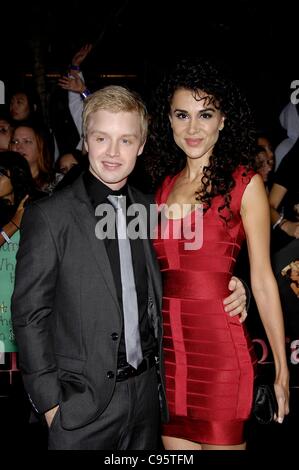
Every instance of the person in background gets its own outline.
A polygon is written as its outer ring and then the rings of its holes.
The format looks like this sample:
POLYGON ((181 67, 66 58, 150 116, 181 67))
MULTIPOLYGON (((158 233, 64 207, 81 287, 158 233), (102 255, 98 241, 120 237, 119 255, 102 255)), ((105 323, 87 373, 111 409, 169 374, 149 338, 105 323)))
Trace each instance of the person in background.
POLYGON ((0 152, 8 150, 12 136, 13 132, 13 128, 11 119, 8 112, 6 111, 2 108, 1 110, 0 108, 0 152))
POLYGON ((82 152, 77 149, 70 150, 71 151, 61 155, 56 162, 55 167, 56 171, 54 181, 54 191, 59 190, 73 183, 84 170, 87 170, 88 166, 88 159, 86 154, 82 155, 82 152))
POLYGON ((162 82, 154 97, 151 116, 152 125, 148 150, 150 157, 148 164, 153 180, 161 183, 155 198, 161 209, 161 216, 154 244, 161 269, 163 282, 163 341, 165 362, 166 392, 170 415, 170 421, 162 426, 162 439, 166 450, 245 450, 244 426, 252 411, 255 359, 253 348, 244 325, 226 315, 222 299, 227 295, 227 282, 232 273, 242 243, 246 238, 249 250, 252 289, 266 333, 272 349, 275 365, 275 392, 279 409, 275 418, 280 424, 289 410, 289 376, 286 359, 284 325, 277 285, 271 267, 269 252, 269 207, 263 181, 253 170, 255 142, 251 115, 245 99, 234 84, 207 61, 197 59, 181 61, 162 82), (187 224, 195 235, 202 229, 201 246, 190 248, 190 240, 180 228, 180 223, 187 224))
POLYGON ((271 210, 271 218, 273 230, 272 235, 273 252, 278 251, 293 240, 299 238, 299 213, 298 209, 299 199, 299 141, 298 139, 289 152, 282 160, 277 170, 274 175, 273 181, 273 185, 269 194, 269 199, 271 210))
POLYGON ((9 105, 10 115, 13 120, 18 122, 27 121, 30 119, 33 121, 41 120, 40 119, 38 112, 37 98, 28 90, 24 88, 20 88, 19 90, 14 91, 10 99, 9 105))
POLYGON ((65 153, 59 156, 58 160, 56 161, 55 166, 56 171, 64 175, 66 175, 72 168, 80 163, 82 159, 82 154, 79 150, 75 149, 73 150, 65 153))
POLYGON ((298 140, 299 134, 299 122, 298 105, 288 102, 281 112, 279 117, 279 121, 282 128, 286 134, 286 137, 279 143, 275 149, 275 170, 277 170, 284 158, 291 150, 298 140))
POLYGON ((293 261, 286 267, 288 268, 282 271, 282 275, 285 276, 289 279, 291 289, 293 291, 297 298, 299 298, 299 259, 293 261))
POLYGON ((23 122, 14 129, 10 147, 14 151, 18 152, 28 161, 32 176, 34 180, 37 189, 46 193, 49 192, 49 186, 53 179, 53 157, 48 146, 42 130, 38 127, 31 124, 31 122, 23 122))
MULTIPOLYGON (((19 247, 20 227, 25 207, 38 197, 27 161, 18 153, 4 150, 0 155, 0 263, 1 267, 0 272, 0 311, 1 317, 0 328, 1 352, 6 353, 1 357, 0 366, 1 391, 0 404, 1 425, 2 429, 1 437, 3 446, 7 440, 8 447, 14 442, 24 442, 24 433, 28 432, 28 422, 30 411, 30 403, 25 393, 18 364, 18 350, 13 331, 11 319, 11 298, 14 286, 16 255, 19 247)), ((30 267, 26 275, 30 277, 30 267)))
POLYGON ((50 152, 56 158, 57 151, 57 144, 55 140, 55 137, 51 130, 46 123, 43 115, 39 98, 37 94, 30 87, 18 87, 12 93, 9 102, 9 108, 14 127, 18 127, 24 124, 26 125, 30 124, 33 128, 38 129, 42 135, 50 152))
POLYGON ((275 166, 275 160, 272 146, 269 137, 264 133, 260 132, 257 137, 257 151, 255 159, 257 171, 261 176, 268 191, 271 186, 271 184, 273 177, 273 170, 275 166))
POLYGON ((72 58, 67 75, 61 77, 58 82, 59 86, 63 89, 68 91, 68 99, 70 112, 79 134, 80 138, 76 148, 84 152, 82 133, 82 117, 84 100, 90 95, 90 92, 85 84, 85 82, 81 68, 83 62, 92 51, 92 44, 86 44, 76 52, 72 58))
POLYGON ((24 207, 25 203, 38 198, 40 194, 36 191, 28 163, 19 153, 11 151, 4 151, 0 153, 0 224, 2 228, 2 232, 0 236, 0 246, 14 240, 14 235, 19 234, 19 230, 24 211, 24 207))

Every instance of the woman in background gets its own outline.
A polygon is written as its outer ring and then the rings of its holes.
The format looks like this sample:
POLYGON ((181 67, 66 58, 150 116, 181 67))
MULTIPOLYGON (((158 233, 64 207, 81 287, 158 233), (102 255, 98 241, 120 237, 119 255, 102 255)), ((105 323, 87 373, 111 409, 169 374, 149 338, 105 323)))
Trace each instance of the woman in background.
POLYGON ((53 156, 50 152, 47 142, 41 129, 32 125, 33 124, 24 122, 15 128, 11 142, 11 150, 18 152, 28 161, 31 173, 36 187, 39 191, 50 192, 48 188, 54 177, 53 164, 53 156))
MULTIPOLYGON (((10 151, 5 151, 0 153, 0 223, 2 230, 7 236, 11 240, 18 242, 15 238, 19 236, 19 229, 24 211, 24 206, 27 201, 38 198, 41 194, 37 192, 33 181, 28 163, 21 155, 16 152, 10 151)), ((0 234, 0 247, 8 240, 0 234)))

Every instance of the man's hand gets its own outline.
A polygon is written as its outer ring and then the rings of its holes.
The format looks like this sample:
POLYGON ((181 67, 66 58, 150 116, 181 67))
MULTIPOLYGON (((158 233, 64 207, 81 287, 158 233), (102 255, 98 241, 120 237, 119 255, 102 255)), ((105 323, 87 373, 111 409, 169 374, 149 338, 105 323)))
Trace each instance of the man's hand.
POLYGON ((49 429, 55 416, 58 411, 59 405, 58 405, 53 408, 49 410, 45 413, 45 417, 48 427, 49 429))
POLYGON ((232 277, 229 283, 228 287, 230 291, 233 291, 233 293, 223 301, 225 307, 225 311, 228 312, 231 317, 238 315, 240 315, 239 320, 241 324, 247 317, 246 304, 246 296, 245 289, 241 281, 236 277, 232 277))

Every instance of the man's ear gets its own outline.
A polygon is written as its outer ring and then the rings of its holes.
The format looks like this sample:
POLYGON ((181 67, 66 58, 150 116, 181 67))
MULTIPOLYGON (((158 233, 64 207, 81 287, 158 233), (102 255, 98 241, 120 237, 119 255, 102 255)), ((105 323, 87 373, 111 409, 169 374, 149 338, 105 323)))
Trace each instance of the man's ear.
POLYGON ((140 156, 142 153, 146 142, 144 142, 139 148, 137 155, 138 156, 140 156))
POLYGON ((84 136, 84 140, 83 143, 86 153, 88 153, 88 144, 84 136))

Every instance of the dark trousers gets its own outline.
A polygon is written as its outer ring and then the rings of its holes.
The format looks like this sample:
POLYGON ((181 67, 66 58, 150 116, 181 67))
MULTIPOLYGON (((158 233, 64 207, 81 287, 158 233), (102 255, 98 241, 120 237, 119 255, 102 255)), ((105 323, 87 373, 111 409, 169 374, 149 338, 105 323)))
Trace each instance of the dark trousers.
POLYGON ((120 382, 116 382, 114 393, 109 405, 102 414, 91 423, 81 428, 73 430, 65 430, 61 425, 59 409, 54 418, 49 431, 48 448, 51 450, 157 450, 159 439, 159 408, 158 389, 156 367, 152 368, 139 375, 120 382))

